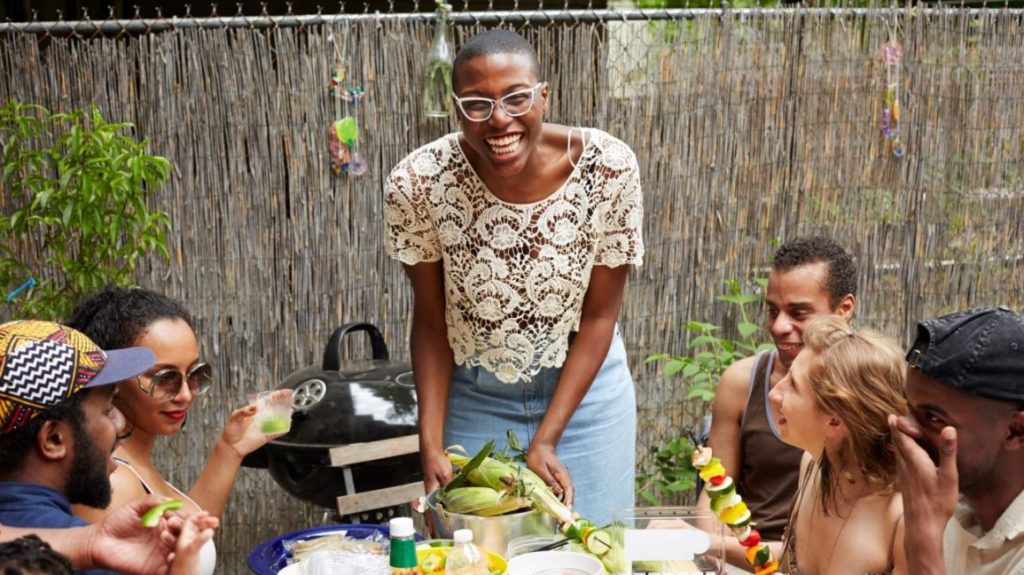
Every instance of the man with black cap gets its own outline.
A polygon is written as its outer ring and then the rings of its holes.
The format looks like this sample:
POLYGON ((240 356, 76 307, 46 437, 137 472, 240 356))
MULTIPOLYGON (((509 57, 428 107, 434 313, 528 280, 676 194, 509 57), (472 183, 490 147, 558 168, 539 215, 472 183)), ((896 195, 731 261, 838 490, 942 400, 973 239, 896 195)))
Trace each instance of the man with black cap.
MULTIPOLYGON (((112 404, 115 383, 135 377, 155 365, 154 353, 143 347, 103 351, 82 333, 55 323, 29 320, 0 324, 0 522, 6 532, 10 527, 63 528, 85 526, 89 523, 71 514, 70 503, 82 503, 103 508, 111 502, 109 475, 115 463, 110 459, 120 434, 125 431, 125 419, 112 404)), ((124 526, 142 511, 138 503, 118 513, 121 520, 99 528, 98 537, 125 543, 118 552, 124 557, 111 558, 107 555, 87 557, 84 562, 116 564, 133 572, 148 564, 151 572, 165 572, 169 567, 147 552, 145 544, 162 540, 124 526), (128 539, 110 539, 111 528, 128 539)), ((204 519, 186 521, 180 532, 196 538, 196 532, 217 525, 204 519)), ((176 551, 185 551, 179 538, 176 551)), ((94 534, 80 533, 86 540, 94 534)), ((170 541, 162 539, 165 550, 170 541)))
POLYGON ((911 409, 909 417, 890 416, 896 447, 906 521, 906 549, 909 569, 914 575, 937 574, 1005 575, 1024 574, 1024 318, 1006 308, 989 307, 960 312, 919 323, 916 339, 908 354, 907 394, 911 409))

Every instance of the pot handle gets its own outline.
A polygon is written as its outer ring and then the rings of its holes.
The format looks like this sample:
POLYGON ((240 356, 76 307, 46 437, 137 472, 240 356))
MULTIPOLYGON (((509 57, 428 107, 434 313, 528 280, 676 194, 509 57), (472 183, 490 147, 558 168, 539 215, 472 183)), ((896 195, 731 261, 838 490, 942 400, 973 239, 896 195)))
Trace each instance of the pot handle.
POLYGON ((335 330, 331 335, 324 351, 322 367, 323 371, 337 371, 341 368, 342 340, 346 335, 353 332, 364 331, 369 335, 372 349, 372 359, 379 360, 389 360, 389 353, 381 332, 372 323, 358 322, 345 324, 335 330))

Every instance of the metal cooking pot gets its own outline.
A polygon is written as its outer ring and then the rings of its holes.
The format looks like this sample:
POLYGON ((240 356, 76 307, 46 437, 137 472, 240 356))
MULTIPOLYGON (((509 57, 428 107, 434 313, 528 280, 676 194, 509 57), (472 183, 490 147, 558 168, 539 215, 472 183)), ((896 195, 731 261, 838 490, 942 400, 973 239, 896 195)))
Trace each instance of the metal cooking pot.
POLYGON ((306 368, 290 374, 277 389, 291 388, 295 391, 296 410, 289 433, 268 443, 265 447, 247 457, 243 464, 252 467, 267 467, 274 479, 286 492, 307 502, 333 509, 337 509, 337 497, 421 480, 423 476, 418 455, 414 454, 363 463, 352 467, 350 476, 346 477, 344 470, 330 465, 329 451, 332 447, 411 435, 418 433, 416 396, 410 363, 391 361, 381 332, 370 323, 345 324, 333 332, 325 348, 322 366, 306 368), (368 360, 341 360, 344 336, 363 331, 369 335, 373 358, 368 360))
POLYGON ((503 556, 507 554, 508 542, 523 535, 549 535, 558 533, 555 518, 536 509, 488 517, 447 512, 437 504, 438 489, 427 495, 426 505, 433 536, 437 538, 451 538, 456 529, 471 529, 474 535, 474 542, 485 549, 503 556))

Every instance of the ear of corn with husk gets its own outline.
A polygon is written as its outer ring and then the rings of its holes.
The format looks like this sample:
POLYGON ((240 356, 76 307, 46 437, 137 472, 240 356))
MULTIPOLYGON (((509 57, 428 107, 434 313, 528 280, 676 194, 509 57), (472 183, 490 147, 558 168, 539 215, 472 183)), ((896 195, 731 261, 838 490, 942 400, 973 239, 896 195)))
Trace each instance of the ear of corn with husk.
POLYGON ((483 516, 495 516, 530 507, 532 502, 528 498, 516 496, 512 493, 506 490, 499 491, 489 487, 476 486, 451 489, 441 493, 438 498, 438 502, 447 512, 483 516))
MULTIPOLYGON (((581 543, 584 549, 599 559, 609 574, 630 573, 630 567, 621 546, 613 539, 608 531, 595 527, 592 522, 574 516, 571 510, 559 500, 543 480, 528 468, 489 457, 479 459, 479 454, 473 458, 448 450, 448 458, 457 467, 461 469, 471 465, 471 461, 478 463, 465 475, 473 485, 486 487, 499 494, 503 492, 512 496, 527 498, 536 508, 558 520, 566 537, 581 543)), ((448 490, 454 493, 465 487, 448 490)))

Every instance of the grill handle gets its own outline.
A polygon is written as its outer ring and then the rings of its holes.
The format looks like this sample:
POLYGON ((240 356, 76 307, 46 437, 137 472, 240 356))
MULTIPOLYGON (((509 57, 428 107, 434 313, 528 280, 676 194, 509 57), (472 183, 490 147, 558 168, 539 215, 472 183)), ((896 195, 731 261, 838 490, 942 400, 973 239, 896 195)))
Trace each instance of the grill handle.
POLYGON ((369 336, 372 350, 372 360, 389 360, 389 354, 386 344, 381 333, 377 327, 369 323, 359 322, 345 324, 335 330, 331 335, 324 351, 322 367, 323 371, 337 371, 341 368, 342 342, 347 334, 364 330, 369 336))

